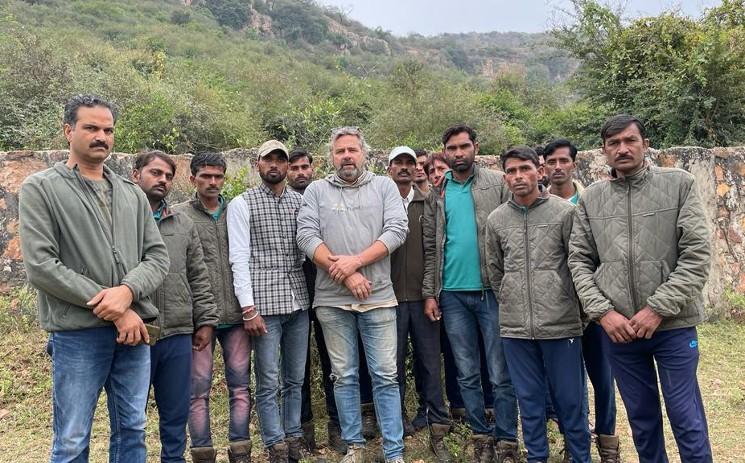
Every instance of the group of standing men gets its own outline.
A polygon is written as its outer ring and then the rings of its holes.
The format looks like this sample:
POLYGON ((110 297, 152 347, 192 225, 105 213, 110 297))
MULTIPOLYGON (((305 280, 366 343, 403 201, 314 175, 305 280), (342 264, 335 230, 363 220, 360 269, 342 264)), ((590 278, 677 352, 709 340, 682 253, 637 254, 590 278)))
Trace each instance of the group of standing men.
POLYGON ((385 462, 404 462, 404 434, 427 426, 435 461, 452 461, 444 440, 452 425, 440 385, 441 346, 446 352, 446 382, 456 376, 458 388, 446 388, 452 411, 457 400, 472 434, 473 462, 521 462, 517 439, 518 404, 528 462, 547 462, 546 418, 555 418, 565 438, 565 461, 591 462, 586 377, 593 383, 598 451, 603 462, 620 462, 615 426, 614 377, 626 408, 640 462, 666 462, 657 373, 682 462, 712 462, 705 415, 695 373, 699 354, 695 325, 703 320, 702 288, 708 275, 710 252, 705 214, 692 176, 681 170, 653 167, 644 158, 649 144, 642 122, 628 115, 611 118, 600 131, 611 177, 583 189, 574 179, 576 148, 566 140, 551 142, 540 154, 528 147, 512 147, 500 156, 504 174, 477 166, 477 134, 467 126, 451 126, 442 137, 443 151, 427 158, 404 146, 393 149, 388 158, 388 177, 375 175, 365 168, 368 149, 361 131, 351 126, 333 130, 329 146, 333 173, 313 183, 312 155, 271 140, 260 146, 257 167, 262 183, 226 203, 221 194, 227 165, 219 153, 196 154, 190 164, 195 198, 172 209, 166 201, 176 170, 175 162, 163 152, 151 151, 137 156, 130 182, 103 165, 114 143, 115 110, 101 98, 79 95, 65 106, 64 131, 70 147, 69 159, 28 178, 22 185, 19 206, 21 243, 29 282, 39 290, 39 320, 49 337, 53 382, 53 463, 87 461, 92 420, 100 390, 105 387, 111 423, 110 461, 145 462, 145 409, 151 385, 159 415, 162 462, 184 462, 187 422, 193 462, 214 462, 218 453, 211 440, 209 405, 215 342, 222 346, 230 410, 228 457, 232 463, 251 461, 249 376, 253 349, 256 405, 261 438, 270 463, 307 459, 315 444, 308 382, 310 331, 315 331, 324 379, 330 446, 341 451, 344 463, 362 463, 371 421, 378 423, 385 462), (419 400, 417 415, 410 423, 403 405, 409 337, 413 348, 415 382, 419 400))

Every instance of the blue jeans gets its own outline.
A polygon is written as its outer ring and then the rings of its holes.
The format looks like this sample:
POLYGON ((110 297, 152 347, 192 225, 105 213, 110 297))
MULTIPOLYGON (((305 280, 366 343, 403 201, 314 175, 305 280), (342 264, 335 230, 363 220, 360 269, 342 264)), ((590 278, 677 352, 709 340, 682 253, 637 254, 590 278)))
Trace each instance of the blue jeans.
POLYGON ((383 439, 383 449, 387 461, 403 456, 403 429, 399 391, 397 379, 396 354, 397 337, 396 330, 396 308, 381 308, 363 312, 354 312, 332 307, 317 307, 316 316, 322 325, 331 362, 334 381, 334 391, 343 440, 350 444, 365 444, 362 434, 359 380, 358 331, 362 341, 372 381, 374 405, 377 419, 383 439))
POLYGON ((112 326, 97 328, 54 332, 49 335, 49 348, 52 357, 53 441, 50 463, 87 462, 89 457, 89 443, 93 418, 101 388, 106 390, 111 429, 109 455, 109 462, 146 463, 145 430, 146 420, 145 411, 149 386, 150 366, 149 345, 127 346, 116 343, 116 329, 112 326))
POLYGON ((551 383, 550 391, 559 421, 562 425, 568 448, 574 463, 591 463, 590 452, 590 437, 585 400, 586 384, 582 353, 582 341, 580 337, 540 340, 502 338, 503 346, 511 378, 518 396, 524 441, 528 454, 528 462, 548 462, 549 452, 546 430, 546 416, 545 397, 551 383))
POLYGON ((255 358, 254 368, 256 380, 256 406, 263 445, 268 448, 282 441, 287 437, 295 437, 302 436, 301 419, 301 391, 304 375, 308 344, 308 310, 302 310, 286 315, 277 315, 263 317, 268 333, 252 338, 255 358), (278 402, 277 391, 281 391, 281 408, 278 402))
POLYGON ((509 376, 499 333, 499 321, 498 304, 491 290, 462 292, 450 291, 441 291, 439 303, 444 323, 458 370, 458 381, 466 412, 466 417, 474 434, 493 434, 496 440, 517 441, 517 402, 514 390, 509 376), (495 426, 491 428, 487 422, 484 411, 484 395, 482 391, 480 373, 481 369, 478 336, 480 332, 484 343, 487 366, 494 395, 495 426))
POLYGON ((161 339, 150 349, 151 365, 151 382, 159 418, 159 434, 161 445, 161 463, 185 463, 184 454, 186 446, 186 427, 189 413, 191 390, 192 348, 192 334, 180 334, 161 339))

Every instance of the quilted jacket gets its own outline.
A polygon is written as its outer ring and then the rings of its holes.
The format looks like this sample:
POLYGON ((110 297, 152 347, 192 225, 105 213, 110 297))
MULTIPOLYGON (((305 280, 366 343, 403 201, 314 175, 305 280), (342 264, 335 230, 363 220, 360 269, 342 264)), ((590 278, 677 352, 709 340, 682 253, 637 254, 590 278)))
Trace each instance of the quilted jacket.
POLYGON ((159 310, 158 324, 161 330, 160 339, 179 334, 190 334, 203 326, 216 326, 219 321, 210 283, 209 273, 204 261, 204 256, 196 225, 182 212, 171 212, 166 208, 166 212, 157 224, 170 259, 170 267, 163 283, 155 292, 152 297, 159 310))
POLYGON ((591 319, 596 320, 612 309, 630 318, 647 305, 664 318, 658 330, 664 330, 694 326, 704 319, 702 288, 707 280, 710 264, 710 235, 705 212, 692 175, 679 169, 646 166, 634 175, 597 182, 587 187, 578 204, 571 238, 569 264, 577 291, 585 311, 591 319))
POLYGON ((529 207, 520 206, 512 199, 498 207, 488 218, 486 228, 487 269, 491 286, 499 300, 500 324, 501 336, 511 338, 536 339, 555 339, 579 336, 584 332, 580 306, 575 292, 567 262, 574 207, 571 203, 556 196, 546 194, 538 199, 529 207))
POLYGON ((195 195, 192 200, 175 206, 174 210, 182 212, 192 220, 199 235, 204 255, 204 261, 207 267, 215 303, 217 307, 220 324, 243 324, 241 308, 235 295, 233 284, 233 277, 228 255, 227 208, 226 202, 225 209, 216 222, 195 195))
MULTIPOLYGON (((446 240, 445 207, 445 187, 448 180, 446 177, 440 187, 434 187, 425 200, 422 222, 424 250, 424 277, 422 295, 425 299, 431 297, 438 298, 442 285, 444 262, 444 244, 446 240)), ((475 209, 481 268, 481 275, 483 288, 488 288, 489 284, 486 267, 485 233, 487 218, 492 211, 509 199, 510 193, 504 181, 503 173, 476 166, 475 164, 471 189, 475 209)))

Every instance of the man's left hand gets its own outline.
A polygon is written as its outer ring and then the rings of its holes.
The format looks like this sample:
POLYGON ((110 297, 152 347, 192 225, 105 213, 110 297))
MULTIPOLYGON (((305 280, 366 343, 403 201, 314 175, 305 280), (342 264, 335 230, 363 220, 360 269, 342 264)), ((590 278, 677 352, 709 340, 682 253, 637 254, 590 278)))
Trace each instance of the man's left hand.
POLYGON ((212 338, 214 331, 214 327, 210 326, 201 326, 193 335, 192 342, 193 350, 198 352, 203 350, 206 347, 212 342, 212 338))
POLYGON ((129 287, 125 285, 121 285, 115 287, 103 289, 85 304, 89 306, 95 306, 93 313, 99 318, 109 321, 115 321, 119 318, 131 307, 133 299, 133 294, 129 287))
POLYGON ((655 312, 647 305, 640 311, 633 316, 629 323, 635 331, 638 339, 639 338, 651 339, 654 333, 659 326, 663 319, 660 315, 655 312))
POLYGON ((335 255, 330 255, 329 260, 334 263, 329 268, 328 273, 335 282, 341 284, 350 276, 362 267, 362 261, 359 256, 335 255))

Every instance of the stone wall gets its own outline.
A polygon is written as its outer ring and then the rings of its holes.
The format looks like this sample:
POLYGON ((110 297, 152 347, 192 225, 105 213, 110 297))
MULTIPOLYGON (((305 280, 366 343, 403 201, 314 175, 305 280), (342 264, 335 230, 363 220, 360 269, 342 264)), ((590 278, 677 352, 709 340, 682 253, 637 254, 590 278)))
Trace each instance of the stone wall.
MULTIPOLYGON (((731 291, 745 295, 745 248, 742 243, 745 233, 745 147, 707 149, 695 147, 677 147, 664 150, 650 150, 649 157, 656 165, 687 169, 696 176, 699 189, 706 206, 707 220, 711 225, 714 252, 710 278, 705 290, 707 302, 712 314, 725 315, 728 307, 724 292, 731 291)), ((25 177, 66 158, 67 151, 19 152, 0 153, 0 294, 24 283, 24 274, 18 234, 18 190, 25 177)), ((578 177, 586 185, 607 175, 604 159, 599 150, 581 152, 578 157, 578 177)), ((191 189, 188 180, 190 155, 176 155, 177 169, 174 191, 169 201, 173 203, 186 199, 191 189)), ((229 166, 229 173, 238 171, 242 167, 250 167, 255 159, 256 150, 235 149, 225 153, 229 166)), ((132 155, 116 153, 106 163, 117 173, 127 176, 131 168, 132 155)), ((380 153, 371 157, 372 169, 380 173, 385 167, 385 157, 380 153)), ((490 168, 498 168, 498 157, 481 155, 478 162, 490 168)), ((256 179, 255 174, 249 172, 249 177, 256 179)))

